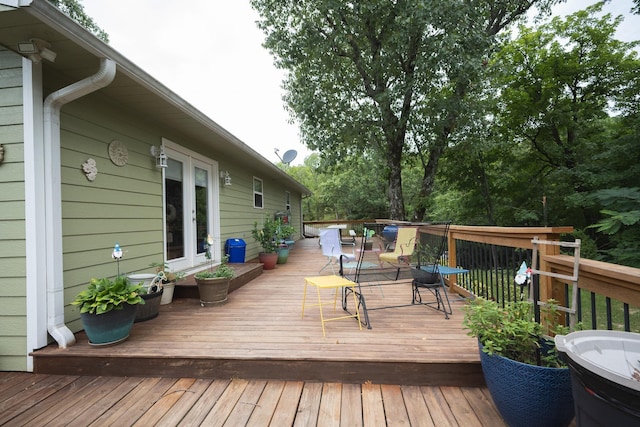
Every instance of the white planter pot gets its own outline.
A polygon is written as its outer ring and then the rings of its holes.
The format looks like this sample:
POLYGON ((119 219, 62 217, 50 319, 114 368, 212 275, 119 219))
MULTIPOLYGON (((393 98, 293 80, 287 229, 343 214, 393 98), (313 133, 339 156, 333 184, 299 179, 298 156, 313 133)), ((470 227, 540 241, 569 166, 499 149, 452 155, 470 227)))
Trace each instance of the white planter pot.
POLYGON ((131 284, 138 284, 142 283, 142 287, 148 292, 150 287, 153 280, 156 276, 155 274, 146 274, 131 274, 127 276, 131 284))
POLYGON ((163 293, 160 304, 163 305, 169 304, 172 302, 175 286, 175 282, 171 282, 163 284, 163 293))

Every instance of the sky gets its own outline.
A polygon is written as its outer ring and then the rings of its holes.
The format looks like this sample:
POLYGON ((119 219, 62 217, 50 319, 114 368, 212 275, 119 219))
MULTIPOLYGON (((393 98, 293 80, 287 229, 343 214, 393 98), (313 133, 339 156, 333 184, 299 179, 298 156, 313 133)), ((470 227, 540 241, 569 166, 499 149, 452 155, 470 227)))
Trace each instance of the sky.
MULTIPOLYGON (((272 162, 280 161, 274 150, 278 148, 280 157, 288 150, 296 150, 297 156, 291 165, 300 165, 311 152, 300 141, 297 124, 292 123, 284 105, 282 83, 285 73, 274 66, 272 55, 262 46, 265 34, 255 26, 259 16, 250 6, 248 0, 193 0, 182 2, 163 0, 82 0, 86 13, 109 35, 111 47, 123 55, 235 136, 272 162)), ((619 29, 619 38, 628 41, 637 39, 640 17, 628 14, 633 0, 614 0, 607 5, 605 10, 615 16, 620 14, 628 16, 619 29)), ((571 13, 596 2, 591 0, 570 0, 556 9, 558 14, 571 13)))

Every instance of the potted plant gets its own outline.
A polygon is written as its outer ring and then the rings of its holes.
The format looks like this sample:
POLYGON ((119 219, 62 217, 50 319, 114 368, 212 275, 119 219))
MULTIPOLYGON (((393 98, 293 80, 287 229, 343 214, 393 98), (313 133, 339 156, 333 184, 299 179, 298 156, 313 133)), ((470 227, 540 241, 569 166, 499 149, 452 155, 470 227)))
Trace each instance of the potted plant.
POLYGON ((184 278, 185 274, 182 272, 175 272, 170 269, 169 264, 165 262, 163 263, 152 263, 151 266, 155 268, 157 274, 162 275, 162 284, 163 292, 160 304, 165 305, 171 303, 172 301, 176 283, 184 278))
POLYGON ((124 340, 128 337, 135 318, 137 305, 145 303, 140 294, 141 286, 137 284, 131 284, 126 277, 117 276, 115 280, 104 278, 99 279, 93 278, 86 289, 78 294, 72 305, 80 307, 81 319, 90 344, 97 345, 115 344, 124 340))
POLYGON ((281 219, 274 219, 267 215, 264 220, 262 227, 258 227, 258 221, 254 222, 254 226, 252 230, 252 237, 259 243, 263 250, 259 254, 259 260, 263 265, 263 270, 269 270, 275 268, 278 258, 276 250, 279 246, 279 233, 278 229, 281 224, 281 219))
POLYGON ((134 323, 140 322, 152 319, 158 316, 164 289, 162 283, 162 274, 134 274, 126 276, 131 284, 140 284, 140 295, 144 301, 144 304, 138 304, 136 307, 136 314, 134 323))
POLYGON ((205 255, 210 261, 210 265, 209 269, 199 272, 194 275, 199 292, 201 307, 208 307, 222 305, 226 303, 228 299, 228 292, 230 281, 235 275, 234 269, 228 265, 228 256, 223 257, 220 265, 214 270, 210 249, 213 242, 209 235, 205 243, 205 255))
POLYGON ((533 422, 537 425, 568 426, 574 418, 574 409, 569 370, 559 358, 552 340, 547 336, 566 332, 566 328, 558 324, 558 310, 553 301, 549 301, 549 305, 541 309, 541 315, 545 321, 546 327, 535 321, 532 311, 532 305, 526 301, 507 303, 503 307, 494 301, 477 298, 465 307, 465 315, 463 323, 469 330, 469 335, 478 338, 481 363, 487 386, 497 408, 509 426, 528 426, 533 422))
POLYGON ((290 248, 287 242, 292 235, 296 231, 294 227, 286 223, 282 222, 282 219, 277 219, 276 222, 278 223, 277 228, 275 240, 280 243, 279 244, 275 252, 278 254, 277 264, 283 264, 287 261, 290 248))

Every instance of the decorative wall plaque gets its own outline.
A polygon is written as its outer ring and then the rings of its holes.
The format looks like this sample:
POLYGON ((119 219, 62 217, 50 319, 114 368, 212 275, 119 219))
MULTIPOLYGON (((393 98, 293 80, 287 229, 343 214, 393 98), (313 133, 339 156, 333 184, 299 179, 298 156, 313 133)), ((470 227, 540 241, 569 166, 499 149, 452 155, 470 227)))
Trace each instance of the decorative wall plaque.
POLYGON ((128 160, 128 151, 125 145, 121 142, 117 140, 113 140, 109 145, 108 150, 110 159, 113 163, 118 166, 123 166, 127 164, 128 160))
POLYGON ((96 163, 94 159, 90 158, 86 160, 86 162, 82 164, 82 168, 86 176, 89 181, 94 181, 96 177, 98 172, 96 163))

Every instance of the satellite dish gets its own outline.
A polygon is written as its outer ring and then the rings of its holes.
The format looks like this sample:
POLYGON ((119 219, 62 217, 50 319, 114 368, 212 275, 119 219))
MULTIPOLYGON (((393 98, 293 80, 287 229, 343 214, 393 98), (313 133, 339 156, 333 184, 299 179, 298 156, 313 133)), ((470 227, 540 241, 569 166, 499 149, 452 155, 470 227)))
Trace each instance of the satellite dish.
POLYGON ((295 159, 297 155, 297 151, 292 149, 285 152, 282 158, 283 163, 289 164, 295 159))

